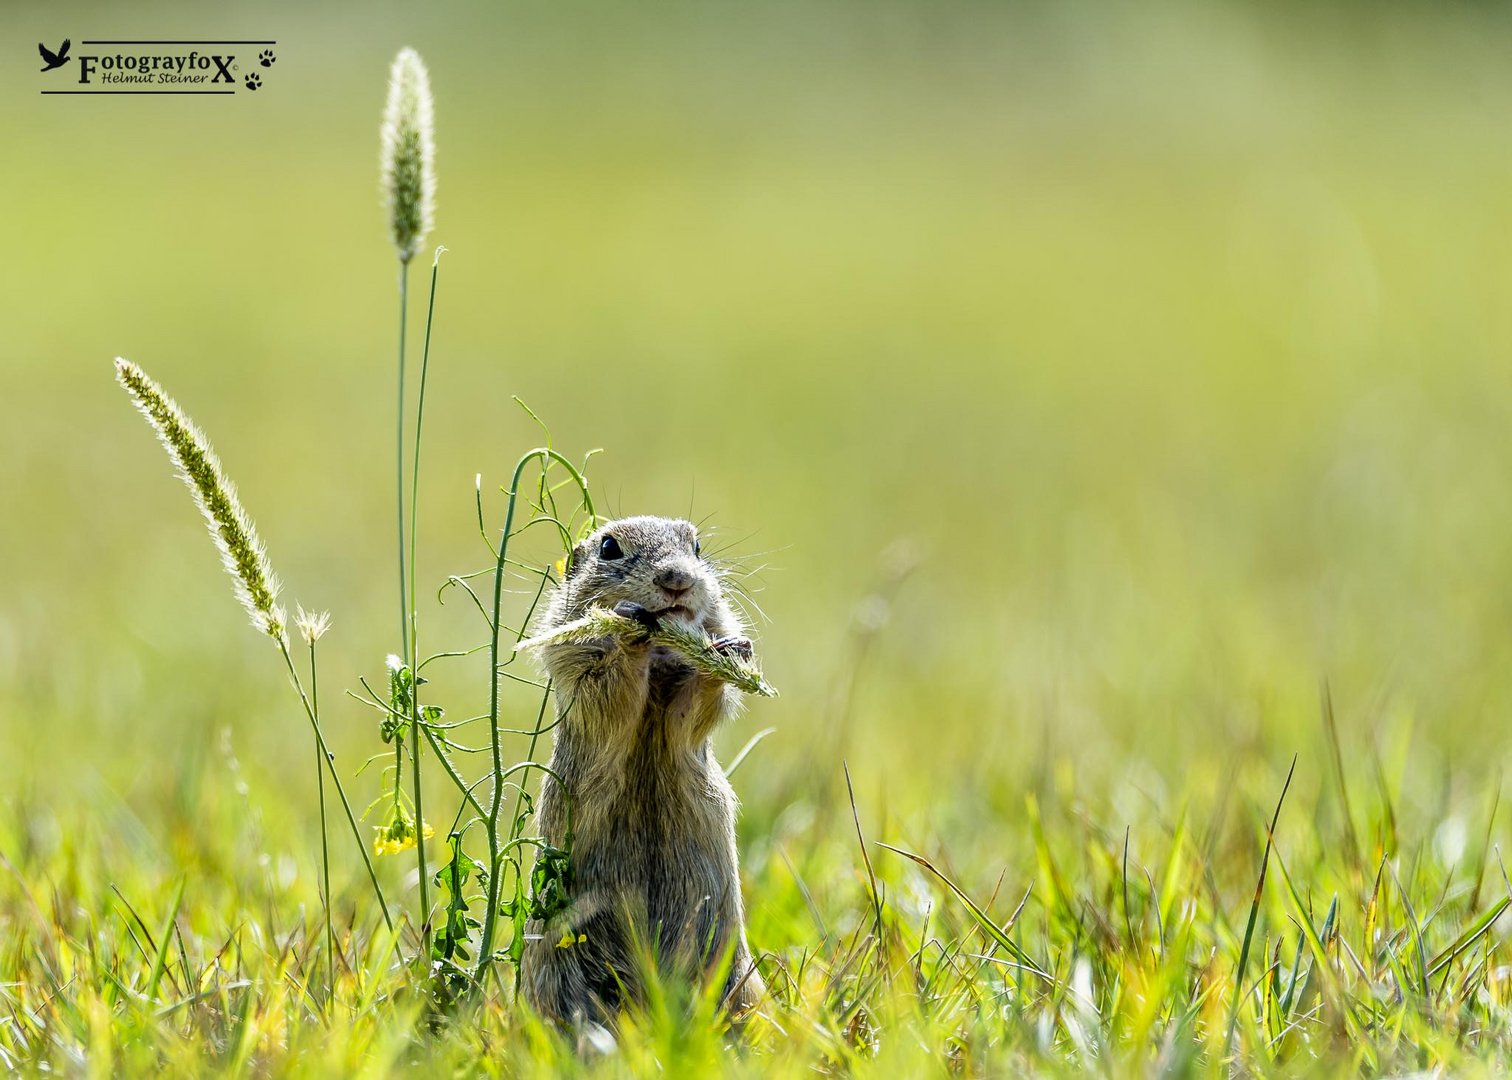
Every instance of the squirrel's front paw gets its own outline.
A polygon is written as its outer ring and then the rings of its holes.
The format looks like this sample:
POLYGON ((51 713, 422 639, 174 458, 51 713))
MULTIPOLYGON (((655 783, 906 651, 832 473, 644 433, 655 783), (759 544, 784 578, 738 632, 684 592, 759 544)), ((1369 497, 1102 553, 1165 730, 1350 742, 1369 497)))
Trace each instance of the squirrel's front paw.
POLYGON ((729 656, 734 656, 746 660, 752 660, 754 653, 753 644, 749 638, 738 636, 730 636, 717 639, 710 643, 709 648, 713 651, 729 656))
POLYGON ((650 634, 660 628, 660 622, 657 615, 643 606, 630 600, 622 600, 616 604, 612 610, 614 614, 638 624, 644 633, 638 639, 643 642, 649 640, 650 634))

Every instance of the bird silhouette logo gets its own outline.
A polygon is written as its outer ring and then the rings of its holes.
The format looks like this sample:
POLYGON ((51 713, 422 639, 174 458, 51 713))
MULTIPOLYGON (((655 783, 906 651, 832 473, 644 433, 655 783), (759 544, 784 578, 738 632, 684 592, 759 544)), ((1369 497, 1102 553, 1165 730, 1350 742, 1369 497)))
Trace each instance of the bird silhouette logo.
POLYGON ((46 72, 60 68, 67 63, 71 43, 71 39, 65 39, 55 53, 39 42, 38 46, 39 52, 45 64, 41 71, 46 72))

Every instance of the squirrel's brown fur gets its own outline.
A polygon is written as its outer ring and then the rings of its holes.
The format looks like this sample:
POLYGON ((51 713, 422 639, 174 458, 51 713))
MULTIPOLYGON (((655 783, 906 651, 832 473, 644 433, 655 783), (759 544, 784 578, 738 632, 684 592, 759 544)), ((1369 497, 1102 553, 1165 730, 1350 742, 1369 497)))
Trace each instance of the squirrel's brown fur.
MULTIPOLYGON (((554 685, 558 721, 549 777, 543 782, 539 810, 541 832, 552 845, 570 847, 568 908, 545 924, 531 924, 522 964, 522 989, 538 1014, 566 1023, 611 1023, 620 1009, 641 1002, 641 974, 651 962, 663 977, 701 981, 729 960, 723 991, 727 1010, 739 1017, 765 994, 745 937, 734 828, 737 800, 712 751, 711 732, 740 705, 738 691, 694 669, 665 647, 605 641, 545 647, 543 660, 554 685)), ((660 620, 678 619, 710 636, 711 646, 748 654, 751 647, 711 565, 699 557, 696 529, 686 521, 639 516, 606 524, 578 545, 538 627, 542 633, 581 617, 590 606, 603 606, 652 627, 660 620)))

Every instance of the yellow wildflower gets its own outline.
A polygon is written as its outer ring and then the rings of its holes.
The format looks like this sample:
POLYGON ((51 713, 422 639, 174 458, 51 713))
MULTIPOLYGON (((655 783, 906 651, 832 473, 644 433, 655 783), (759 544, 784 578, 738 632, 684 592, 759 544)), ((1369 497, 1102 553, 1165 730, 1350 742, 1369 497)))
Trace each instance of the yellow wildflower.
MULTIPOLYGON (((414 820, 408 812, 396 806, 392 819, 387 826, 375 827, 376 833, 373 846, 374 854, 378 856, 400 853, 416 846, 417 840, 417 833, 414 820)), ((433 828, 427 823, 421 822, 420 831, 427 840, 433 836, 433 828)))

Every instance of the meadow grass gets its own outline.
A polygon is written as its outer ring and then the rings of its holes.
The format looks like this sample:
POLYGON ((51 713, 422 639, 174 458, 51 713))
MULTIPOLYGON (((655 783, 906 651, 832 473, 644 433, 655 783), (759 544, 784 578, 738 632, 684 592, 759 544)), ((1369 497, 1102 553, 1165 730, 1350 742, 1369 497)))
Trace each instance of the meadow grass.
MULTIPOLYGON (((720 739, 723 761, 771 726, 736 772, 745 899, 773 999, 739 1040, 686 988, 669 987, 626 1027, 617 1056, 584 1064, 514 1004, 508 977, 438 1012, 412 961, 423 953, 413 852, 373 860, 397 924, 389 933, 341 816, 332 818, 328 932, 308 717, 230 605, 201 531, 101 367, 111 348, 146 362, 212 432, 298 598, 336 612, 320 646, 321 727, 357 806, 392 789, 357 767, 377 744, 377 715, 338 694, 394 648, 391 454, 391 320, 373 316, 393 263, 354 184, 369 182, 374 78, 393 51, 350 26, 310 31, 349 91, 311 84, 201 141, 232 168, 214 193, 188 195, 174 162, 145 162, 96 189, 61 167, 49 147, 85 145, 125 160, 144 132, 79 110, 10 125, 21 145, 5 181, 35 212, 12 223, 29 279, 9 278, 12 408, 0 620, 0 716, 12 766, 0 823, 0 1055, 23 1072, 377 1074, 402 1069, 519 1075, 1504 1074, 1508 1057, 1504 774, 1512 664, 1503 584, 1512 570, 1506 246, 1497 239, 1512 163, 1503 134, 1512 99, 1496 12, 1280 13, 1158 5, 1138 13, 1048 15, 1034 28, 986 11, 914 34, 904 6, 883 26, 837 9, 732 14, 728 30, 683 11, 642 34, 593 35, 564 14, 436 23, 458 62, 440 67, 454 249, 430 407, 425 544, 416 573, 438 646, 472 648, 480 614, 446 575, 493 561, 472 531, 475 470, 485 467, 487 520, 498 521, 500 470, 538 437, 508 395, 530 399, 572 455, 605 444, 595 495, 607 512, 717 510, 765 581, 757 649, 782 698, 757 701, 720 739), (183 193, 176 224, 131 225, 164 192, 183 193), (258 131, 288 139, 299 169, 269 169, 258 131), (150 280, 97 238, 124 234, 159 274, 150 280), (332 127, 303 134, 314 99, 330 103, 332 127), (631 372, 658 408, 624 408, 631 372)), ((425 671, 446 723, 487 712, 478 656, 425 671)), ((541 691, 510 679, 500 687, 502 761, 527 757, 541 691)), ((522 536, 502 601, 522 613, 560 546, 546 529, 522 536)), ((447 775, 425 758, 430 865, 448 856, 447 775)))
POLYGON ((438 1011, 403 957, 421 948, 411 923, 387 933, 370 900, 350 890, 336 902, 336 982, 328 997, 324 927, 308 885, 280 883, 278 871, 237 854, 235 838, 260 832, 224 803, 217 819, 176 824, 177 873, 121 872, 110 834, 82 828, 62 844, 11 848, 3 868, 18 884, 4 957, 9 1020, 0 1039, 10 1067, 84 1072, 248 1070, 318 1074, 381 1073, 398 1067, 529 1076, 585 1071, 603 1075, 795 1075, 815 1070, 863 1075, 1151 1074, 1409 1073, 1449 1068, 1457 1075, 1496 1074, 1509 1051, 1503 933, 1510 891, 1499 855, 1489 844, 1494 798, 1457 851, 1405 832, 1387 788, 1343 814, 1341 788, 1325 783, 1308 797, 1341 805, 1330 826, 1294 792, 1283 798, 1285 777, 1269 811, 1232 797, 1216 814, 1154 812, 1137 834, 1080 815, 1074 790, 1061 790, 1066 810, 1046 816, 1032 795, 1021 811, 1033 841, 996 872, 983 843, 911 849, 907 822, 876 817, 836 788, 813 794, 814 819, 745 822, 753 939, 796 943, 762 952, 772 996, 741 1037, 726 1031, 711 998, 661 986, 644 1014, 629 1018, 617 1054, 583 1063, 561 1037, 532 1021, 505 986, 438 1011))

